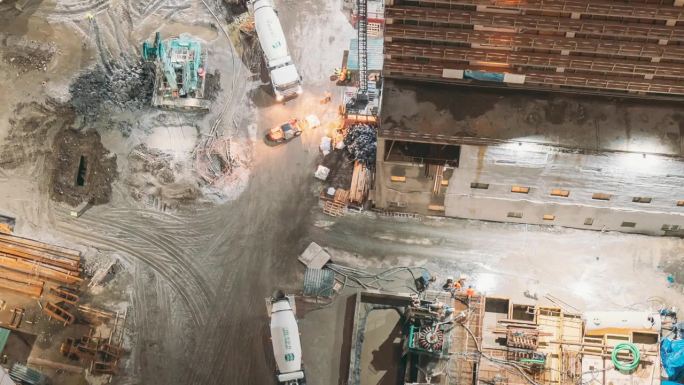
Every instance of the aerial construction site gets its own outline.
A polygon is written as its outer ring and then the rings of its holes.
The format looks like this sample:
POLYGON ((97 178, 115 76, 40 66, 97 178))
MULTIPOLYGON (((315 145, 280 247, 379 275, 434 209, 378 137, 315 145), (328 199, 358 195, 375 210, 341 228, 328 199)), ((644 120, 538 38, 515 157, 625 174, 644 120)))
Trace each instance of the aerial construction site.
POLYGON ((684 307, 684 58, 684 2, 677 0, 308 0, 0 0, 0 294, 0 385, 54 384, 461 385, 643 385, 684 383, 684 324, 677 320, 684 307))

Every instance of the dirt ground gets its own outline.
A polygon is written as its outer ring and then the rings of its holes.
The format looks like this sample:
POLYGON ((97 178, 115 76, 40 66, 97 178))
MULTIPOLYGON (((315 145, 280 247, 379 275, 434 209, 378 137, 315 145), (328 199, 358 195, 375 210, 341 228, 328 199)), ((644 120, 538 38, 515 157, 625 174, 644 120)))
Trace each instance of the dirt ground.
MULTIPOLYGON (((317 198, 321 185, 312 176, 321 159, 318 147, 323 130, 309 131, 286 145, 270 147, 262 139, 268 128, 294 117, 316 113, 324 124, 335 119, 340 94, 328 78, 355 34, 341 8, 341 1, 277 1, 294 60, 304 78, 304 95, 283 105, 275 103, 260 75, 258 54, 224 20, 226 9, 216 1, 205 3, 220 18, 216 21, 203 2, 184 0, 151 0, 124 2, 93 0, 33 0, 23 13, 15 10, 12 1, 0 3, 1 32, 13 37, 1 40, 0 83, 6 91, 0 95, 0 213, 17 218, 16 233, 82 249, 89 267, 115 258, 118 269, 101 294, 86 293, 98 306, 130 309, 126 342, 127 358, 114 384, 275 384, 264 298, 277 289, 300 292, 304 269, 295 259, 311 240, 333 249, 337 261, 374 269, 397 264, 423 265, 436 271, 464 271, 472 275, 480 290, 520 297, 531 284, 581 306, 631 306, 657 295, 674 304, 681 302, 680 290, 667 287, 664 265, 677 267, 676 257, 684 244, 679 240, 460 221, 405 222, 361 216, 332 220, 319 212, 317 198), (206 42, 210 55, 210 70, 221 85, 211 87, 216 98, 207 114, 155 110, 147 105, 148 79, 138 58, 141 41, 151 38, 157 29, 167 36, 188 31, 206 42), (108 202, 92 207, 79 218, 71 217, 67 206, 50 198, 55 138, 66 136, 84 143, 82 149, 106 159, 100 167, 117 168, 108 202), (209 182, 195 171, 207 167, 208 161, 194 157, 209 136, 222 139, 231 153, 231 175, 209 182), (323 106, 318 102, 328 90, 334 93, 334 102, 323 106), (25 57, 35 57, 19 68, 25 57)), ((303 315, 301 327, 309 384, 339 384, 346 302, 341 298, 332 305, 303 315)))

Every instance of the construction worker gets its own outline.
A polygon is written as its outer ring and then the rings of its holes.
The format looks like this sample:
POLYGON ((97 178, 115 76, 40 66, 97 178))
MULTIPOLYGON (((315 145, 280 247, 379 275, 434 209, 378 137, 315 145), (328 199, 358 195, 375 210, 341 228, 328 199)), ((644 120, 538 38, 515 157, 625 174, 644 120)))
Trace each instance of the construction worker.
POLYGON ((443 290, 451 292, 453 292, 454 288, 454 281, 453 277, 449 276, 449 278, 448 276, 446 282, 443 286, 443 290))
POLYGON ((473 287, 472 286, 468 286, 468 289, 466 289, 466 294, 465 292, 468 302, 469 302, 471 298, 475 295, 475 291, 473 287))
POLYGON ((343 68, 340 72, 340 73, 338 77, 338 81, 341 82, 345 82, 347 78, 348 74, 348 70, 345 68, 343 68))

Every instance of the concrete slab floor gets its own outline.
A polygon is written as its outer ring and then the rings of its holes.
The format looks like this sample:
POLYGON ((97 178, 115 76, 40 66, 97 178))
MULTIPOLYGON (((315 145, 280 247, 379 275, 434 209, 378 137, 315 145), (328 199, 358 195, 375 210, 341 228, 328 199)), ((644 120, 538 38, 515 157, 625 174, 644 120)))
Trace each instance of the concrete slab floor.
MULTIPOLYGON (((679 282, 682 278, 679 255, 684 245, 684 240, 678 239, 547 227, 449 219, 401 220, 360 216, 346 216, 333 222, 327 221, 322 216, 315 222, 312 237, 317 243, 333 249, 331 254, 335 262, 377 271, 394 266, 424 266, 439 276, 438 283, 449 275, 467 274, 472 285, 480 292, 490 295, 510 298, 514 303, 556 305, 546 295, 559 299, 568 310, 591 310, 656 309, 662 305, 684 307, 684 295, 680 283, 670 285, 666 277, 672 273, 679 282), (525 297, 524 291, 537 292, 538 301, 525 297)), ((343 298, 337 304, 306 315, 301 319, 300 326, 303 336, 304 355, 312 384, 339 384, 338 365, 331 365, 328 357, 344 357, 341 344, 342 327, 335 328, 334 337, 329 334, 331 329, 317 326, 344 318, 343 298), (335 341, 335 347, 317 345, 325 336, 327 341, 335 341)), ((398 277, 397 288, 410 282, 410 277, 398 277)))

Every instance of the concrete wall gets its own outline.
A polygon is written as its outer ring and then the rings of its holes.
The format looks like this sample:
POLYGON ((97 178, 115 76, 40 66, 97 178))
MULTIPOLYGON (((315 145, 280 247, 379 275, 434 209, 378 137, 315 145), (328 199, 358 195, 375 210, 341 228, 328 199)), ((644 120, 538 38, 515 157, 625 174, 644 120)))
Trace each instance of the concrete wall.
POLYGON ((462 146, 459 168, 454 171, 447 189, 445 203, 447 216, 510 222, 557 225, 598 230, 602 229, 651 234, 665 234, 662 225, 677 225, 684 228, 684 207, 677 206, 677 202, 684 199, 684 163, 681 159, 635 153, 607 153, 592 155, 564 151, 548 146, 524 144, 508 144, 497 146, 462 146), (528 194, 510 192, 513 185, 531 188, 528 194), (553 188, 569 191, 568 197, 551 196, 553 188), (594 193, 611 194, 611 199, 607 201, 592 199, 594 193), (638 203, 631 201, 635 197, 651 197, 651 203, 638 203), (471 188, 472 182, 490 184, 488 189, 471 188), (512 218, 507 215, 512 212, 522 213, 522 218, 512 218), (623 227, 623 221, 636 223, 635 227, 623 227), (543 220, 544 215, 552 215, 554 220, 543 220), (587 218, 591 218, 591 225, 584 225, 587 218))
MULTIPOLYGON (((432 194, 433 180, 424 176, 424 166, 408 163, 383 161, 384 139, 378 141, 378 157, 374 200, 376 207, 427 214, 497 221, 554 225, 599 230, 611 230, 659 235, 664 235, 663 225, 674 225, 684 229, 684 207, 677 206, 677 202, 684 200, 684 161, 680 158, 670 158, 656 155, 635 153, 614 153, 586 154, 564 150, 555 147, 525 143, 515 143, 493 146, 461 146, 460 166, 454 169, 442 197, 432 194), (444 213, 428 210, 428 205, 441 203, 446 207, 444 213), (528 194, 510 192, 513 185, 530 188, 528 194), (553 188, 569 191, 568 197, 551 196, 553 188), (594 193, 611 194, 611 199, 607 201, 592 199, 594 193), (406 182, 391 182, 391 175, 406 176, 406 182), (471 183, 489 184, 488 190, 471 188, 471 183), (631 201, 635 197, 651 198, 651 203, 638 203, 631 201), (508 213, 522 213, 522 218, 509 218, 508 213), (622 222, 634 222, 635 227, 624 227, 622 222), (553 216, 553 220, 544 220, 545 215, 553 216), (584 224, 591 217, 591 224, 584 224)), ((666 234, 680 235, 675 231, 666 234)))

